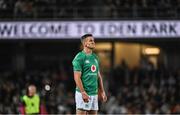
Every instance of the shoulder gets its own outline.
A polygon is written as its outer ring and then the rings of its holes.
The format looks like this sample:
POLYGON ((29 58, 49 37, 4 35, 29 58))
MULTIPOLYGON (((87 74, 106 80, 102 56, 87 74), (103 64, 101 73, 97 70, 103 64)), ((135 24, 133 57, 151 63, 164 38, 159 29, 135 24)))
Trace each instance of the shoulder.
POLYGON ((38 98, 36 99, 40 100, 40 98, 38 94, 33 95, 36 97, 34 98, 38 98))
POLYGON ((25 95, 21 98, 24 100, 26 100, 28 98, 27 95, 25 95))
POLYGON ((80 53, 77 53, 73 60, 80 60, 84 58, 85 56, 86 55, 82 52, 78 52, 80 53))
POLYGON ((39 97, 39 95, 37 94, 34 95, 37 97, 39 97))
POLYGON ((93 58, 99 59, 97 55, 94 53, 91 54, 95 57, 93 58))

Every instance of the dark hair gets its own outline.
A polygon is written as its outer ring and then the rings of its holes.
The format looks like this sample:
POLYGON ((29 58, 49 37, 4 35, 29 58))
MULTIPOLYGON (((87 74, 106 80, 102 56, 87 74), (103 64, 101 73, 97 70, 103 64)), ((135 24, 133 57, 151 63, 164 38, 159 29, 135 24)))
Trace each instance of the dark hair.
POLYGON ((94 35, 90 34, 84 34, 81 38, 81 43, 82 41, 83 40, 88 37, 92 37, 94 35))

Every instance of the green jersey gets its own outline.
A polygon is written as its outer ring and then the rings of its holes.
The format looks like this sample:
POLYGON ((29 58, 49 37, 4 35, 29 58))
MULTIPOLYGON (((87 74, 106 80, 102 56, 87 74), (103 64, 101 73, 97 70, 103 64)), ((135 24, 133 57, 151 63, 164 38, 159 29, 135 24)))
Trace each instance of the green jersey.
MULTIPOLYGON (((73 70, 76 71, 80 71, 81 73, 81 78, 84 89, 86 91, 88 95, 97 95, 98 91, 98 78, 99 66, 99 62, 98 58, 94 53, 90 54, 87 54, 83 51, 82 51, 78 53, 75 57, 72 62, 73 66, 73 70)), ((76 91, 80 91, 78 87, 76 87, 76 91)))

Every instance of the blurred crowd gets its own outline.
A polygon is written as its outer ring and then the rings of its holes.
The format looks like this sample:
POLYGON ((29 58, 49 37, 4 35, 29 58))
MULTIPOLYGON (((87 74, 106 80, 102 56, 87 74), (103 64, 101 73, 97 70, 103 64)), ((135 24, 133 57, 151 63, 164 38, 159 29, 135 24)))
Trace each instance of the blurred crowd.
POLYGON ((36 70, 20 73, 8 71, 6 72, 1 72, 0 75, 0 113, 3 114, 18 114, 19 112, 20 107, 22 103, 22 98, 26 93, 27 86, 30 84, 34 84, 37 88, 38 95, 39 95, 41 99, 41 103, 45 106, 47 112, 52 114, 55 113, 61 114, 68 113, 73 113, 75 112, 74 101, 74 91, 75 87, 72 74, 72 71, 67 68, 61 66, 61 67, 57 69, 53 68, 50 68, 42 70, 36 70))
POLYGON ((92 0, 88 0, 90 1, 84 0, 0 0, 0 11, 1 15, 0 18, 5 19, 45 19, 43 18, 50 19, 59 19, 64 18, 66 19, 91 18, 143 18, 147 17, 152 18, 159 18, 163 17, 170 18, 177 18, 179 17, 178 12, 180 9, 180 0, 98 0, 100 1, 92 0))
MULTIPOLYGON (((163 66, 159 66, 155 68, 151 62, 143 62, 142 60, 140 64, 137 68, 130 69, 124 60, 122 63, 107 73, 103 73, 104 79, 105 88, 108 96, 108 101, 104 104, 100 103, 100 109, 99 113, 110 114, 118 114, 122 113, 141 114, 139 113, 148 114, 161 114, 180 113, 180 102, 179 100, 180 94, 179 90, 180 86, 180 71, 167 69, 163 66)), ((48 113, 53 114, 64 114, 75 113, 75 109, 74 94, 75 84, 73 78, 73 74, 72 67, 67 65, 62 65, 58 68, 51 68, 40 70, 27 71, 22 73, 14 73, 9 71, 0 73, 0 113, 6 113, 10 114, 15 113, 19 114, 19 107, 21 103, 21 97, 25 94, 27 85, 32 83, 37 86, 38 94, 40 95, 42 104, 44 104, 48 113)))
POLYGON ((139 66, 133 69, 129 69, 127 64, 126 64, 124 60, 121 65, 117 66, 112 72, 112 76, 109 80, 111 85, 109 87, 109 100, 106 104, 102 106, 102 111, 103 109, 105 113, 119 113, 144 114, 165 114, 180 113, 180 102, 179 100, 180 94, 179 90, 180 86, 180 71, 178 70, 174 70, 166 69, 166 67, 162 65, 156 68, 150 61, 144 61, 142 60, 139 66))

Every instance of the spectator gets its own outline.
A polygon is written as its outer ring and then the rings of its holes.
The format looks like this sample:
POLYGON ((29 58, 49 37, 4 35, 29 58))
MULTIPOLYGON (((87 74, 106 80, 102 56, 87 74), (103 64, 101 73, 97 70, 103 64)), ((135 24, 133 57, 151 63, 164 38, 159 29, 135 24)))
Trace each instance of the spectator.
POLYGON ((35 14, 35 10, 33 6, 33 2, 29 0, 19 0, 15 3, 14 12, 14 17, 17 18, 23 18, 21 19, 26 18, 33 18, 35 14))

